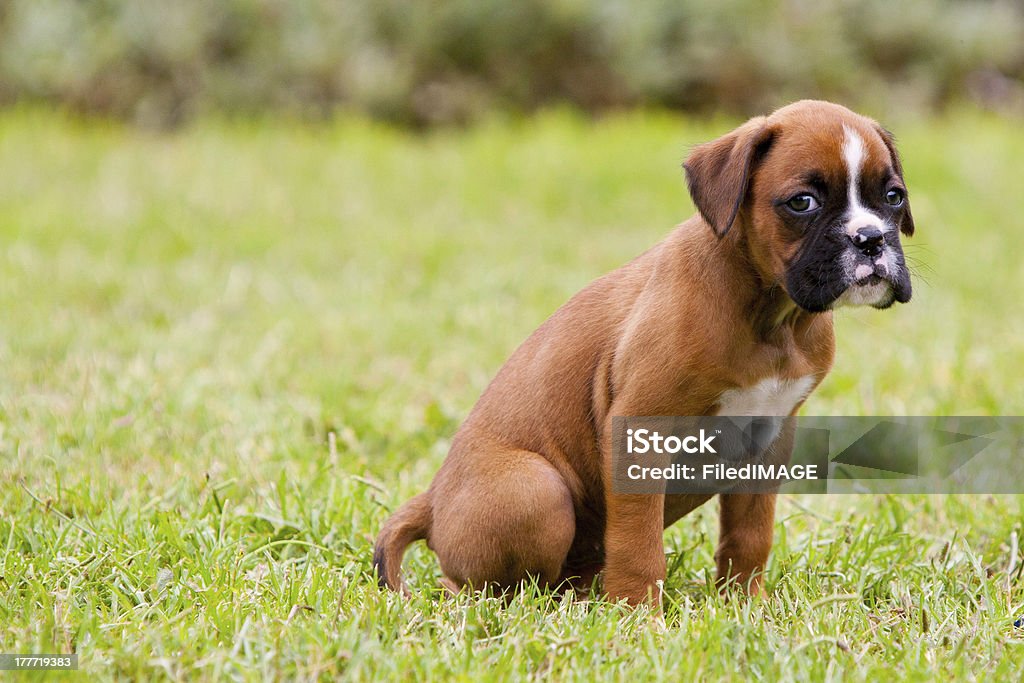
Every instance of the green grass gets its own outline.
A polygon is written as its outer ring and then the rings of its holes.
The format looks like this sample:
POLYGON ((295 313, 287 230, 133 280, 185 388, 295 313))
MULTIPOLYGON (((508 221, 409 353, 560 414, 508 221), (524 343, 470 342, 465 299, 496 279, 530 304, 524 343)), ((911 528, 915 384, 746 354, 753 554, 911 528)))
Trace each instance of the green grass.
MULTIPOLYGON (((735 122, 695 123, 663 115, 637 114, 589 123, 564 113, 419 137, 351 119, 312 129, 281 123, 205 123, 177 135, 156 137, 98 122, 82 123, 39 111, 14 111, 0 117, 0 652, 78 651, 83 671, 97 677, 244 678, 489 678, 615 679, 648 676, 693 680, 739 677, 765 680, 1019 678, 1024 667, 1024 630, 1012 626, 1024 609, 1018 537, 1024 508, 1020 496, 812 496, 782 499, 765 601, 723 600, 706 586, 717 524, 712 503, 665 534, 670 568, 664 616, 529 591, 506 605, 481 597, 441 598, 434 557, 420 546, 406 556, 412 600, 379 591, 370 574, 371 539, 390 510, 428 484, 457 425, 503 360, 526 335, 577 289, 653 244, 692 211, 678 169, 688 144, 721 134, 735 122)), ((805 407, 805 414, 1024 414, 1020 162, 1024 155, 1024 126, 966 111, 935 121, 887 122, 900 136, 918 231, 909 250, 919 274, 913 303, 890 310, 839 313, 837 367, 805 407)))

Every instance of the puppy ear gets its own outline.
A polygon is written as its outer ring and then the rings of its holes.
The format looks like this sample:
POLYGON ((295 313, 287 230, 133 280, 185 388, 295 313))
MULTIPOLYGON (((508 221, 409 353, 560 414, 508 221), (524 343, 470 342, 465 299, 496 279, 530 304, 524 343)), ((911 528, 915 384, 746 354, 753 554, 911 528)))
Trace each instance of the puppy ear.
POLYGON ((767 151, 773 135, 766 122, 766 117, 756 117, 719 139, 697 146, 693 150, 684 164, 689 192, 695 205, 702 216, 719 238, 724 237, 735 221, 746 195, 750 177, 757 159, 767 151))
MULTIPOLYGON (((895 146, 895 139, 893 134, 879 125, 876 124, 877 131, 888 149, 893 166, 896 173, 902 182, 904 182, 902 164, 897 150, 895 146)), ((913 219, 908 199, 905 199, 899 228, 902 233, 908 236, 912 236, 915 228, 913 219)))

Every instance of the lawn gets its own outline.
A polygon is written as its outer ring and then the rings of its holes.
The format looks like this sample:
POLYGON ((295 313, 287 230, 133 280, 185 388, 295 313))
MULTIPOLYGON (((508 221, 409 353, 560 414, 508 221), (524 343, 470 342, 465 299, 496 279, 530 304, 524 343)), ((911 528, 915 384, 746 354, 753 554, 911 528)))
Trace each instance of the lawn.
MULTIPOLYGON (((589 121, 563 111, 418 136, 352 118, 317 127, 278 121, 207 121, 175 134, 159 135, 27 109, 0 116, 0 652, 79 652, 81 670, 96 678, 403 678, 704 679, 841 680, 984 678, 1018 680, 1024 670, 1024 583, 1019 542, 1024 498, 1011 496, 807 496, 782 499, 765 600, 724 600, 707 586, 717 520, 711 503, 665 534, 670 568, 663 616, 531 590, 510 601, 439 594, 435 558, 420 545, 406 555, 412 600, 380 591, 370 573, 371 540, 388 512, 429 483, 458 424, 508 353, 573 292, 647 248, 692 212, 679 167, 688 145, 726 132, 736 121, 695 122, 651 112, 589 121)), ((836 368, 803 409, 811 415, 1024 414, 1024 269, 1021 265, 1023 125, 965 110, 927 121, 887 121, 900 139, 918 232, 907 249, 917 272, 914 301, 888 311, 841 311, 836 368)))

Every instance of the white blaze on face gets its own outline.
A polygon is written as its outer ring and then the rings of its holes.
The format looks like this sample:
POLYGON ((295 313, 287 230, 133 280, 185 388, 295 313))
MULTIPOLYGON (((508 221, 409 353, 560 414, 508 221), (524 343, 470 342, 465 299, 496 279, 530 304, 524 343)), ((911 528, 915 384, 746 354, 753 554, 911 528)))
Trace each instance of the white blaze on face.
POLYGON ((848 205, 845 226, 846 233, 853 237, 859 228, 874 227, 885 233, 889 228, 879 216, 865 208, 861 202, 859 188, 859 181, 866 153, 864 140, 857 132, 848 126, 843 125, 844 139, 842 147, 842 153, 847 170, 848 184, 848 205))

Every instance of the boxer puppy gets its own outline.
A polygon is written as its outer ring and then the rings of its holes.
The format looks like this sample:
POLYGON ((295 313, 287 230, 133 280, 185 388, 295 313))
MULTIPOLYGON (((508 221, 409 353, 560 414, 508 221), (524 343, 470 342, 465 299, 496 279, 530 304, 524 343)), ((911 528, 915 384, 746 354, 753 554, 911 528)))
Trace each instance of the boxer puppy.
MULTIPOLYGON (((911 299, 911 284, 899 237, 915 231, 901 166, 891 135, 872 120, 829 102, 801 101, 748 122, 719 139, 696 147, 684 165, 690 194, 699 213, 676 228, 665 240, 619 269, 593 282, 557 311, 516 350, 489 385, 454 438, 448 456, 427 491, 409 500, 383 525, 372 560, 382 586, 402 590, 400 563, 407 544, 422 538, 437 555, 449 589, 512 588, 531 578, 550 585, 573 579, 586 585, 602 570, 606 596, 635 603, 658 600, 657 585, 667 575, 662 530, 707 500, 711 495, 620 494, 611 487, 611 420, 613 416, 793 415, 830 370, 834 353, 832 310, 846 304, 884 308, 911 299)), ((772 544, 775 502, 773 494, 720 494, 720 536, 715 556, 719 582, 736 581, 752 593, 761 591, 761 574, 772 544)), ((771 447, 789 452, 793 435, 782 433, 771 447)))

